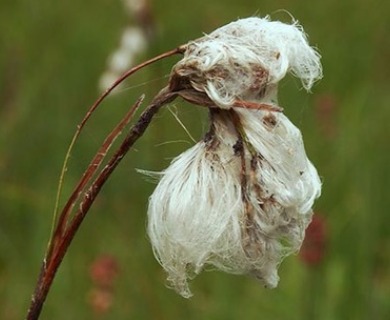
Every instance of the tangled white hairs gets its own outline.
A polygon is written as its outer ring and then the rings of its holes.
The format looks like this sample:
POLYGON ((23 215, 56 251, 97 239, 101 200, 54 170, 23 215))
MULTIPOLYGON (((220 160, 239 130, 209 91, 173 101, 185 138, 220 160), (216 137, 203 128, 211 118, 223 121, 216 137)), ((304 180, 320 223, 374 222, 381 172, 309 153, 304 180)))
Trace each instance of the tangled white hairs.
POLYGON ((313 202, 321 193, 321 183, 316 170, 306 155, 300 131, 282 112, 276 103, 277 83, 289 72, 300 79, 307 90, 322 76, 320 56, 309 44, 301 26, 296 21, 292 25, 272 21, 266 17, 242 19, 224 26, 201 38, 186 45, 183 58, 173 68, 170 80, 170 89, 189 101, 209 108, 211 123, 210 129, 203 139, 173 160, 170 166, 161 173, 161 178, 150 199, 148 213, 148 233, 156 257, 168 274, 169 284, 184 297, 191 297, 188 282, 206 266, 212 266, 232 274, 250 274, 257 278, 266 286, 272 288, 278 284, 277 269, 283 258, 299 249, 303 240, 305 229, 311 220, 313 202))
POLYGON ((222 108, 230 108, 236 98, 244 98, 248 100, 258 100, 259 96, 263 96, 265 87, 270 89, 282 79, 288 71, 300 78, 305 89, 309 90, 315 81, 322 77, 322 70, 320 62, 320 55, 308 44, 307 39, 302 27, 296 21, 291 25, 276 21, 270 21, 268 17, 262 18, 249 18, 236 21, 220 28, 198 40, 190 42, 182 60, 176 64, 174 70, 178 75, 189 78, 193 87, 200 92, 206 92, 216 105, 222 108), (263 76, 265 71, 268 77, 263 76))

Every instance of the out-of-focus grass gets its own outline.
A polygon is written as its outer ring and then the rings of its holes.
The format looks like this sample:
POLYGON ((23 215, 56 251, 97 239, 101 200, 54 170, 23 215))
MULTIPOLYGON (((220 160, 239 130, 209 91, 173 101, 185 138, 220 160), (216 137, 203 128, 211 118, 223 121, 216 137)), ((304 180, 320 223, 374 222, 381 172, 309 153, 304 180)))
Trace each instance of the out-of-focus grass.
MULTIPOLYGON (((303 1, 231 1, 224 0, 191 2, 166 0, 153 2, 154 13, 159 25, 158 39, 145 57, 170 49, 238 17, 271 13, 274 18, 288 20, 288 15, 275 10, 285 8, 304 24, 312 43, 318 46, 323 56, 325 79, 313 89, 314 95, 304 94, 296 80, 289 78, 280 86, 280 101, 286 112, 302 130, 308 154, 323 178, 323 194, 314 208, 325 218, 328 243, 325 257, 320 266, 307 266, 296 257, 287 258, 280 267, 281 285, 275 290, 263 289, 252 279, 213 272, 202 273, 193 283, 194 298, 186 301, 164 286, 165 275, 153 257, 145 232, 145 218, 147 199, 154 186, 135 172, 134 168, 158 170, 166 166, 171 158, 190 145, 179 140, 190 140, 168 112, 164 111, 121 165, 106 186, 82 227, 60 269, 42 315, 42 319, 95 319, 88 301, 92 285, 89 275, 91 263, 101 254, 108 253, 115 257, 120 268, 114 291, 114 304, 105 319, 390 319, 389 227, 387 210, 390 206, 389 187, 389 137, 390 99, 388 58, 390 54, 388 14, 390 7, 386 1, 325 1, 316 3, 303 1), (158 145, 166 140, 174 143, 158 145)), ((49 234, 57 180, 65 152, 76 125, 97 94, 97 80, 104 68, 106 58, 117 44, 122 28, 129 22, 120 2, 106 0, 69 2, 6 0, 0 5, 0 278, 0 319, 22 319, 27 308, 49 234)), ((70 190, 103 137, 140 93, 146 92, 150 97, 167 79, 161 79, 139 88, 126 90, 107 101, 94 117, 74 150, 65 183, 65 194, 70 190)), ((181 119, 198 138, 207 126, 205 110, 177 102, 181 119)), ((128 83, 128 87, 165 76, 175 60, 171 59, 147 70, 128 83)))

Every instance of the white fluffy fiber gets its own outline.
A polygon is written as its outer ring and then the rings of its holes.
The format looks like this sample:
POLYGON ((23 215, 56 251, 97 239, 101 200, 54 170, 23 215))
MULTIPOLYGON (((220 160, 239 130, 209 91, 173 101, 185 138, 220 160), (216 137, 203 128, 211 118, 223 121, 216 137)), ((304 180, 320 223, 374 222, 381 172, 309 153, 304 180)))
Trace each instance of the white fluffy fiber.
POLYGON ((247 128, 246 132, 254 148, 261 153, 264 158, 261 168, 253 182, 249 181, 248 190, 250 201, 254 208, 254 228, 258 238, 258 242, 251 244, 260 251, 252 257, 246 251, 245 246, 252 245, 244 243, 251 239, 244 239, 243 229, 245 209, 242 199, 241 182, 241 160, 234 153, 233 146, 237 138, 228 128, 230 124, 215 118, 215 123, 217 130, 214 143, 219 144, 218 148, 211 151, 207 142, 202 141, 176 158, 164 172, 162 178, 150 199, 148 214, 148 233, 154 249, 155 255, 167 272, 170 284, 181 294, 187 298, 191 295, 186 281, 200 272, 205 265, 212 265, 224 271, 237 274, 252 274, 258 278, 268 287, 274 287, 278 284, 277 268, 282 259, 287 255, 298 250, 304 238, 304 231, 311 219, 313 202, 320 194, 321 184, 316 170, 307 158, 304 149, 300 132, 282 113, 276 115, 277 124, 272 131, 261 121, 269 112, 263 111, 238 110, 240 117, 247 128), (272 197, 274 201, 261 208, 255 192, 255 184, 261 185, 264 199, 272 197))
POLYGON ((270 21, 269 17, 261 18, 253 17, 236 21, 222 27, 198 40, 189 43, 183 59, 175 66, 174 70, 178 75, 191 77, 193 86, 197 91, 206 92, 213 101, 221 108, 229 108, 235 99, 248 99, 255 100, 263 88, 261 70, 267 70, 268 74, 267 85, 276 84, 289 72, 301 79, 304 88, 310 89, 314 82, 322 77, 322 68, 320 62, 320 55, 308 44, 306 35, 300 25, 296 21, 292 24, 287 24, 277 21, 270 21))
POLYGON ((161 175, 161 179, 150 199, 148 211, 148 233, 156 257, 167 272, 170 285, 184 297, 192 296, 187 282, 207 266, 212 266, 227 272, 237 274, 250 274, 261 280, 266 287, 275 287, 278 282, 277 268, 284 257, 298 250, 304 238, 304 231, 311 219, 313 202, 320 195, 321 183, 316 170, 307 157, 300 132, 283 113, 239 108, 233 105, 236 99, 269 104, 273 98, 265 94, 270 87, 273 93, 276 84, 289 70, 299 77, 308 89, 321 74, 319 56, 307 43, 305 35, 297 24, 289 25, 258 18, 248 18, 229 24, 190 44, 184 58, 173 68, 173 73, 190 79, 193 89, 206 93, 221 111, 213 111, 211 130, 204 139, 177 157, 161 175), (243 143, 240 154, 237 142, 240 136, 243 143), (255 63, 258 75, 251 75, 255 63))

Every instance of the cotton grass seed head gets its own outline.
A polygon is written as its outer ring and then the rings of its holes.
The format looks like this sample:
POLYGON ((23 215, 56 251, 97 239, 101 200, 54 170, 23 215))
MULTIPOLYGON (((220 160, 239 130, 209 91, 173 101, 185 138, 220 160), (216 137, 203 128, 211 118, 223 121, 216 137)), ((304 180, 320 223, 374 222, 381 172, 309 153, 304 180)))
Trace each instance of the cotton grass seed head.
MULTIPOLYGON (((205 92, 220 108, 230 108, 235 99, 257 100, 264 96, 266 88, 271 89, 289 72, 301 79, 303 85, 308 91, 312 86, 314 82, 322 77, 322 70, 320 62, 320 55, 308 44, 306 36, 301 26, 296 22, 290 25, 275 21, 270 21, 269 17, 261 18, 253 17, 236 21, 224 26, 205 36, 189 43, 183 59, 174 68, 174 73, 182 77, 188 77, 193 88, 198 91, 205 92)), ((267 96, 269 100, 275 96, 267 96)))
POLYGON ((283 258, 299 249, 303 241, 305 229, 311 220, 314 200, 320 195, 321 183, 316 170, 306 155, 300 132, 275 104, 277 84, 289 71, 301 79, 305 88, 309 89, 315 80, 321 77, 321 67, 318 54, 308 44, 304 33, 297 23, 290 25, 258 18, 248 18, 229 24, 196 41, 190 42, 186 47, 184 58, 175 65, 171 74, 170 87, 188 101, 209 107, 211 123, 210 129, 203 139, 173 160, 169 167, 161 173, 161 178, 150 199, 148 213, 148 232, 155 255, 168 274, 168 281, 175 290, 185 297, 192 296, 187 283, 208 265, 233 274, 248 274, 258 278, 266 287, 274 288, 278 283, 277 269, 283 258))

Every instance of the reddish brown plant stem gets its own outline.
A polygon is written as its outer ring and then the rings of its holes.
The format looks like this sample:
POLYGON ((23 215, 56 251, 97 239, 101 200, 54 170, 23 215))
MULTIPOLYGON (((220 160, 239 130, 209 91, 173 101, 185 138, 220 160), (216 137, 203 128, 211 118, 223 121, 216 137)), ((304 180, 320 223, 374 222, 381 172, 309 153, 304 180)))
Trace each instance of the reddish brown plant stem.
MULTIPOLYGON (((78 184, 69 198, 61 213, 61 218, 66 217, 65 222, 66 223, 71 212, 81 193, 96 171, 103 160, 113 142, 119 135, 130 120, 132 116, 144 98, 140 97, 121 121, 107 137, 84 173, 78 184)), ((54 277, 55 271, 51 274, 49 266, 54 254, 58 253, 59 247, 63 238, 62 228, 66 230, 66 225, 62 227, 60 232, 58 226, 49 247, 42 265, 36 288, 32 299, 28 317, 26 318, 29 319, 30 313, 34 316, 38 317, 44 301, 54 277)), ((61 261, 57 264, 59 265, 61 261)))
MULTIPOLYGON (((77 139, 86 123, 89 119, 93 113, 101 103, 114 89, 126 79, 133 74, 143 68, 155 62, 173 55, 178 54, 183 52, 185 47, 181 46, 174 49, 166 52, 144 62, 132 68, 126 72, 113 83, 95 102, 89 109, 81 122, 78 126, 73 139, 77 139)), ((58 237, 58 233, 61 234, 66 223, 67 214, 61 214, 57 223, 57 235, 54 235, 54 239, 58 237)), ((50 243, 49 253, 53 245, 53 243, 50 243)))
MULTIPOLYGON (((90 181, 106 154, 108 149, 124 127, 131 119, 143 98, 140 98, 133 107, 110 134, 106 139, 102 146, 91 162, 66 204, 60 215, 55 232, 50 240, 48 249, 46 253, 32 298, 26 319, 29 320, 34 320, 38 319, 56 273, 60 265, 75 234, 102 187, 116 167, 131 147, 145 131, 153 117, 160 107, 176 98, 177 94, 172 92, 169 88, 165 88, 157 95, 150 105, 141 115, 138 121, 131 129, 129 133, 117 151, 108 163, 101 171, 90 187, 84 194, 78 210, 74 215, 71 222, 68 221, 72 210, 75 204, 81 195, 84 189, 90 181)), ((131 75, 142 68, 164 58, 184 52, 186 46, 182 46, 155 57, 127 71, 106 90, 90 108, 81 122, 78 126, 73 138, 73 142, 77 139, 86 123, 92 114, 105 98, 122 82, 131 75)))
POLYGON ((50 257, 54 247, 55 248, 63 233, 63 230, 67 228, 66 224, 73 208, 77 200, 84 189, 101 164, 109 149, 113 143, 119 135, 123 129, 129 122, 141 103, 145 97, 141 96, 121 121, 107 137, 90 163, 87 169, 84 173, 78 184, 72 193, 65 205, 61 213, 60 219, 56 229, 53 236, 53 240, 47 254, 47 258, 51 258, 50 257))
POLYGON ((104 184, 131 147, 141 136, 147 128, 156 112, 165 104, 170 102, 176 98, 177 94, 170 92, 167 87, 158 94, 150 105, 141 115, 137 123, 133 126, 117 151, 102 170, 84 195, 79 207, 72 220, 59 240, 58 245, 55 246, 49 260, 44 259, 40 275, 27 317, 28 320, 33 320, 38 319, 42 309, 45 300, 59 266, 74 236, 90 208, 104 184))

